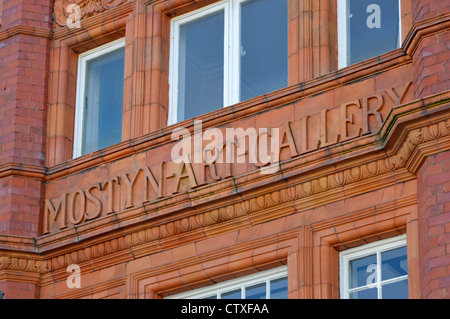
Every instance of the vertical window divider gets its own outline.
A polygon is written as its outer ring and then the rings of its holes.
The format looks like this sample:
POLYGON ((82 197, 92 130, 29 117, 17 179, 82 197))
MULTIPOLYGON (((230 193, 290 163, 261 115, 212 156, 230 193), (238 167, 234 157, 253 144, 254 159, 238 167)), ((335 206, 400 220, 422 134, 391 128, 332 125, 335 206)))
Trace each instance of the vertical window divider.
POLYGON ((84 56, 80 54, 78 65, 77 88, 77 94, 75 112, 74 139, 73 154, 73 158, 77 158, 81 155, 82 139, 82 134, 84 125, 83 121, 86 104, 85 92, 84 77, 86 73, 86 63, 84 60, 84 56))
POLYGON ((176 123, 177 115, 177 102, 173 99, 178 96, 178 54, 174 54, 179 51, 179 45, 177 39, 179 39, 179 25, 176 20, 172 20, 171 23, 170 48, 170 63, 169 81, 170 85, 169 90, 170 101, 168 121, 168 125, 176 123))
POLYGON ((241 24, 240 19, 240 6, 242 1, 238 1, 230 0, 231 12, 231 16, 230 23, 231 21, 230 36, 230 65, 231 81, 229 81, 230 94, 230 98, 226 106, 232 105, 238 103, 240 99, 240 51, 241 53, 240 44, 241 40, 240 28, 241 24))
POLYGON ((381 252, 379 249, 377 252, 377 287, 378 299, 380 299, 382 298, 381 287, 381 252))
POLYGON ((232 56, 232 44, 233 34, 232 29, 230 32, 230 28, 233 24, 233 13, 232 2, 228 2, 224 9, 224 71, 224 80, 223 87, 224 85, 223 103, 223 107, 226 107, 231 104, 232 98, 232 89, 230 85, 230 80, 234 79, 231 60, 232 56))
POLYGON ((338 32, 338 68, 340 69, 346 67, 348 63, 347 53, 348 43, 348 30, 347 21, 348 13, 347 4, 347 0, 337 0, 338 29, 345 27, 345 30, 338 32))

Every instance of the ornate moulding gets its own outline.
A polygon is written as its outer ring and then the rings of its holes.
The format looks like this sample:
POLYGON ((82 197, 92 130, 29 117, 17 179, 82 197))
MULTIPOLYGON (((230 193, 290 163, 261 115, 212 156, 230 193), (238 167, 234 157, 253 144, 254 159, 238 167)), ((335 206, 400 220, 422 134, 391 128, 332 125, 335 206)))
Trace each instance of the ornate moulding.
POLYGON ((72 14, 68 8, 71 5, 75 5, 79 6, 81 16, 79 17, 81 20, 85 18, 90 17, 107 10, 115 8, 124 3, 128 0, 55 0, 54 11, 53 17, 56 25, 60 27, 63 27, 67 25, 67 21, 71 14, 72 14))

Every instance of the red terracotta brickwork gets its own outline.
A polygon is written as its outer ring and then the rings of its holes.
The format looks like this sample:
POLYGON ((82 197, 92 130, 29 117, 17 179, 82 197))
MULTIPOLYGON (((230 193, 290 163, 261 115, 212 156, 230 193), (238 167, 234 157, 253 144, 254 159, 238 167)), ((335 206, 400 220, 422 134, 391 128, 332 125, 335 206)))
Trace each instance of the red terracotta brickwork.
MULTIPOLYGON (((441 33, 428 35, 421 40, 414 54, 415 95, 417 98, 432 95, 447 90, 450 86, 450 32, 443 32, 441 33)), ((413 2, 413 22, 418 24, 423 23, 433 23, 439 21, 440 17, 447 15, 448 16, 450 12, 450 2, 443 0, 439 1, 425 0, 413 2)))
POLYGON ((38 299, 39 297, 38 289, 37 285, 29 283, 23 282, 19 282, 8 281, 4 282, 0 282, 0 291, 7 292, 7 297, 4 298, 15 299, 38 299))
MULTIPOLYGON (((43 166, 45 157, 47 86, 48 79, 50 34, 52 26, 51 17, 53 1, 49 0, 24 1, 14 0, 4 0, 2 22, 0 33, 0 66, 0 165, 18 165, 43 166)), ((0 209, 0 233, 37 236, 38 232, 39 213, 42 199, 43 183, 26 177, 10 177, 0 179, 1 188, 0 209)))
POLYGON ((418 197, 419 219, 419 227, 422 231, 419 232, 419 241, 421 292, 421 298, 447 298, 450 293, 450 150, 440 154, 428 157, 418 173, 418 197))
POLYGON ((445 0, 417 0, 413 2, 412 8, 413 12, 413 17, 414 21, 418 21, 436 17, 442 14, 448 14, 450 10, 450 2, 445 0))
POLYGON ((414 56, 414 74, 416 78, 415 96, 418 98, 427 96, 441 92, 449 88, 450 84, 450 32, 446 32, 424 38, 421 42, 414 56))

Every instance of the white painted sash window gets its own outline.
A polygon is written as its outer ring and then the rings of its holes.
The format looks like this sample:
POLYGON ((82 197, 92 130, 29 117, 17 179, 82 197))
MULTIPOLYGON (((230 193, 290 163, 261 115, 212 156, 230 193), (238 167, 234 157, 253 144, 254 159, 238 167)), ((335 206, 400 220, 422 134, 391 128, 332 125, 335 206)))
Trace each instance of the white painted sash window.
POLYGON ((408 282, 407 259, 406 236, 401 236, 380 241, 347 250, 340 253, 340 278, 341 298, 346 299, 408 299, 408 282))
POLYGON ((171 27, 170 98, 169 125, 207 113, 287 86, 287 0, 225 0, 173 19, 171 27))
POLYGON ((338 17, 339 69, 388 52, 399 48, 401 44, 401 4, 400 0, 338 0, 338 17))
POLYGON ((206 287, 167 297, 167 299, 287 299, 288 294, 287 269, 286 265, 266 271, 260 272, 255 274, 220 283, 206 287))
POLYGON ((112 145, 121 142, 122 138, 123 90, 124 80, 124 72, 125 40, 121 39, 79 55, 76 110, 75 119, 74 148, 74 158, 81 156, 112 145))

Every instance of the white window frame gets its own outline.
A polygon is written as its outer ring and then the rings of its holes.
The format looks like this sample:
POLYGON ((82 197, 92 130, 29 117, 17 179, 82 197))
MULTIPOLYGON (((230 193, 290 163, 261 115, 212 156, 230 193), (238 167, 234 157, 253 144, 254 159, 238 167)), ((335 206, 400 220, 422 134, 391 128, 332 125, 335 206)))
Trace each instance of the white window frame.
POLYGON ((381 253, 394 249, 407 246, 406 234, 400 236, 378 241, 368 244, 340 252, 339 257, 340 281, 340 291, 341 299, 349 299, 350 293, 372 288, 377 288, 378 295, 378 299, 382 298, 381 291, 382 286, 388 284, 408 279, 408 274, 406 275, 382 281, 381 278, 381 253), (376 253, 377 260, 376 279, 376 283, 355 288, 349 289, 349 263, 353 260, 365 257, 376 253))
POLYGON ((76 102, 74 135, 73 158, 81 157, 82 153, 82 147, 84 123, 84 115, 85 103, 84 99, 85 91, 86 69, 87 63, 91 60, 118 49, 125 47, 125 38, 122 38, 83 53, 79 55, 78 68, 77 85, 76 102))
POLYGON ((251 0, 223 0, 172 19, 171 24, 171 31, 169 73, 169 107, 168 126, 177 123, 178 109, 178 85, 179 81, 178 77, 179 71, 179 43, 180 25, 196 20, 223 9, 224 13, 224 73, 223 104, 224 108, 240 102, 240 58, 241 50, 239 49, 240 43, 240 27, 241 29, 240 8, 241 4, 251 0))
POLYGON ((270 281, 287 277, 287 266, 282 266, 266 271, 258 272, 258 273, 216 284, 206 287, 189 291, 166 297, 165 299, 203 299, 215 295, 220 299, 221 294, 240 289, 241 291, 241 299, 245 299, 245 288, 251 286, 262 283, 266 283, 266 298, 270 300, 270 281))
MULTIPOLYGON (((337 0, 337 7, 338 39, 338 68, 341 69, 349 66, 348 61, 348 32, 347 23, 348 19, 347 18, 349 14, 347 6, 347 0, 337 0)), ((399 39, 398 47, 401 47, 402 41, 402 29, 401 0, 397 0, 399 3, 399 39)))

